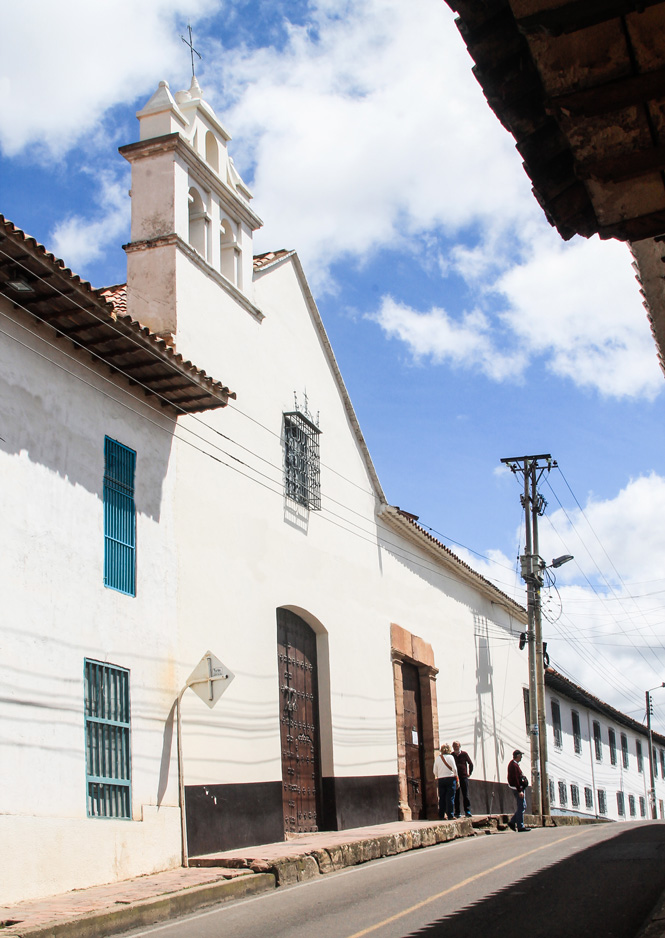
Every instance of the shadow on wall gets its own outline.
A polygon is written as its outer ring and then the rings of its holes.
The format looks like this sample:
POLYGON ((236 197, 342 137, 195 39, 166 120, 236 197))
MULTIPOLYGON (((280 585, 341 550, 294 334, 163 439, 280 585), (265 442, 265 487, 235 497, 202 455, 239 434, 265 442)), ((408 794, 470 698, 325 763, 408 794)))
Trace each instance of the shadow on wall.
MULTIPOLYGON (((80 415, 67 412, 67 402, 58 401, 54 389, 47 384, 47 375, 35 376, 34 387, 29 390, 0 376, 0 399, 11 403, 11 413, 5 413, 1 432, 0 451, 12 456, 27 458, 33 464, 43 466, 74 487, 79 486, 103 500, 104 440, 105 435, 137 451, 135 500, 137 512, 156 521, 160 518, 163 485, 171 457, 176 420, 158 410, 143 416, 144 405, 137 401, 130 405, 135 412, 127 411, 126 420, 122 415, 125 408, 107 401, 100 393, 98 404, 95 398, 97 391, 81 385, 81 397, 72 399, 92 401, 80 415), (136 438, 143 440, 140 446, 135 445, 136 438)), ((131 402, 131 396, 118 391, 118 398, 124 397, 131 402)))
MULTIPOLYGON (((477 900, 468 891, 452 892, 448 900, 454 903, 456 894, 469 903, 418 929, 418 938, 466 938, 477 935, 487 938, 527 935, 531 938, 556 938, 586 935, 633 938, 651 912, 665 887, 665 825, 643 824, 616 836, 611 834, 616 828, 606 828, 610 836, 602 842, 526 876, 520 876, 519 851, 513 866, 510 861, 500 875, 507 879, 518 877, 515 881, 497 889, 496 873, 484 888, 482 876, 476 887, 480 896, 477 900), (491 894, 483 896, 481 891, 491 889, 491 894)), ((533 862, 548 863, 547 844, 582 835, 589 828, 582 828, 579 833, 558 836, 552 832, 532 834, 528 846, 546 847, 533 862)), ((507 834, 518 846, 524 847, 518 835, 507 834)), ((451 865, 451 887, 459 878, 451 865)))

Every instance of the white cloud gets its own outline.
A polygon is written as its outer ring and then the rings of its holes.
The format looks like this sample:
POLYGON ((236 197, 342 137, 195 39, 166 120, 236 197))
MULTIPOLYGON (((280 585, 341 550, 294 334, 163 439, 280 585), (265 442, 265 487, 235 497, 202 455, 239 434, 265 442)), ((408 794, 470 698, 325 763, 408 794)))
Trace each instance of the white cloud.
POLYGON ((495 380, 502 380, 522 371, 525 362, 520 353, 503 354, 496 348, 490 322, 484 314, 477 310, 463 315, 458 319, 452 317, 442 308, 433 308, 423 314, 389 297, 384 297, 377 313, 367 317, 374 319, 388 336, 399 339, 406 344, 415 360, 428 358, 438 363, 445 362, 452 365, 478 369, 495 380))
POLYGON ((100 174, 99 208, 94 218, 71 215, 62 220, 54 229, 49 242, 54 253, 66 260, 67 265, 77 269, 101 256, 106 246, 115 243, 120 235, 126 231, 129 219, 130 210, 125 173, 119 180, 109 172, 100 174))
POLYGON ((173 70, 174 61, 182 62, 182 75, 186 75, 186 62, 177 28, 188 16, 195 17, 218 6, 217 0, 146 0, 136 4, 133 0, 63 0, 54 4, 48 0, 33 0, 29 3, 3 4, 2 26, 5 39, 0 67, 0 148, 10 157, 29 147, 44 158, 47 154, 62 155, 94 129, 108 108, 119 103, 133 101, 139 95, 152 92, 156 84, 155 76, 173 70))

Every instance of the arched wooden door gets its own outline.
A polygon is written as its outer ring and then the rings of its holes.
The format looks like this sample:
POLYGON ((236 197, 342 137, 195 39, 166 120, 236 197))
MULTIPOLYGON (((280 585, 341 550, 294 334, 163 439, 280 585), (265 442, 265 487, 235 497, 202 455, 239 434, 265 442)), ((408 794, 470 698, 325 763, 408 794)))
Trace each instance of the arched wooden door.
POLYGON ((316 635, 303 619, 288 610, 278 608, 277 616, 280 717, 284 826, 285 834, 317 831, 319 822, 321 781, 320 776, 317 655, 316 650, 316 635))

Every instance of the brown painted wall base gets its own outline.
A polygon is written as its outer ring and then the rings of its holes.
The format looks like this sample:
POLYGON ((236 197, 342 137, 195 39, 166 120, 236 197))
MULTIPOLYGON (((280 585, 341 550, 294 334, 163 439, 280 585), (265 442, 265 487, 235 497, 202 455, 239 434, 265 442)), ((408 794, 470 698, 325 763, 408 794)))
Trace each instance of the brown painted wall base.
MULTIPOLYGON (((488 815, 506 814, 513 815, 516 805, 514 793, 506 783, 493 783, 475 779, 472 776, 469 780, 469 796, 471 803, 471 810, 473 814, 488 815)), ((527 791, 526 813, 530 813, 531 809, 530 791, 527 791)))
POLYGON ((185 786, 188 853, 194 856, 264 843, 278 842, 284 839, 284 825, 282 813, 282 783, 277 782, 198 786, 185 786))
POLYGON ((323 822, 326 830, 340 830, 393 822, 398 820, 398 806, 399 798, 398 779, 396 775, 382 776, 354 777, 329 777, 323 779, 323 822))

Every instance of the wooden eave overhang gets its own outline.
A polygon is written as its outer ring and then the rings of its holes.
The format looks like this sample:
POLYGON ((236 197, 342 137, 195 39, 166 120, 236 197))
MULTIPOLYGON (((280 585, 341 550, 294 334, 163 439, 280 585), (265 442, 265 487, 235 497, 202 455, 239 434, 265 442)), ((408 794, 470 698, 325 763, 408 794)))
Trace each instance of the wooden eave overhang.
POLYGON ((160 337, 128 316, 117 312, 112 302, 76 275, 41 245, 0 214, 0 294, 16 308, 24 311, 55 331, 56 337, 70 340, 79 351, 90 354, 97 363, 108 367, 116 374, 147 395, 153 403, 166 407, 172 406, 179 413, 196 413, 225 406, 235 394, 178 354, 160 337), (29 288, 28 292, 17 290, 10 284, 19 279, 29 288))
POLYGON ((457 26, 475 63, 473 71, 493 111, 515 139, 535 195, 552 224, 566 240, 576 234, 631 241, 654 237, 665 231, 665 0, 446 0, 458 15, 457 26))
MULTIPOLYGON (((643 736, 649 736, 647 727, 606 703, 574 683, 552 668, 548 668, 545 673, 545 685, 555 694, 559 694, 602 715, 609 721, 623 726, 643 736)), ((665 746, 665 737, 655 732, 652 737, 661 746, 665 746)))
POLYGON ((445 545, 431 534, 417 522, 416 516, 397 507, 385 504, 381 507, 379 515, 382 521, 386 522, 395 530, 426 551, 435 561, 478 590, 490 601, 504 608, 521 623, 527 623, 527 612, 525 608, 499 589, 489 580, 484 577, 463 561, 445 545))

